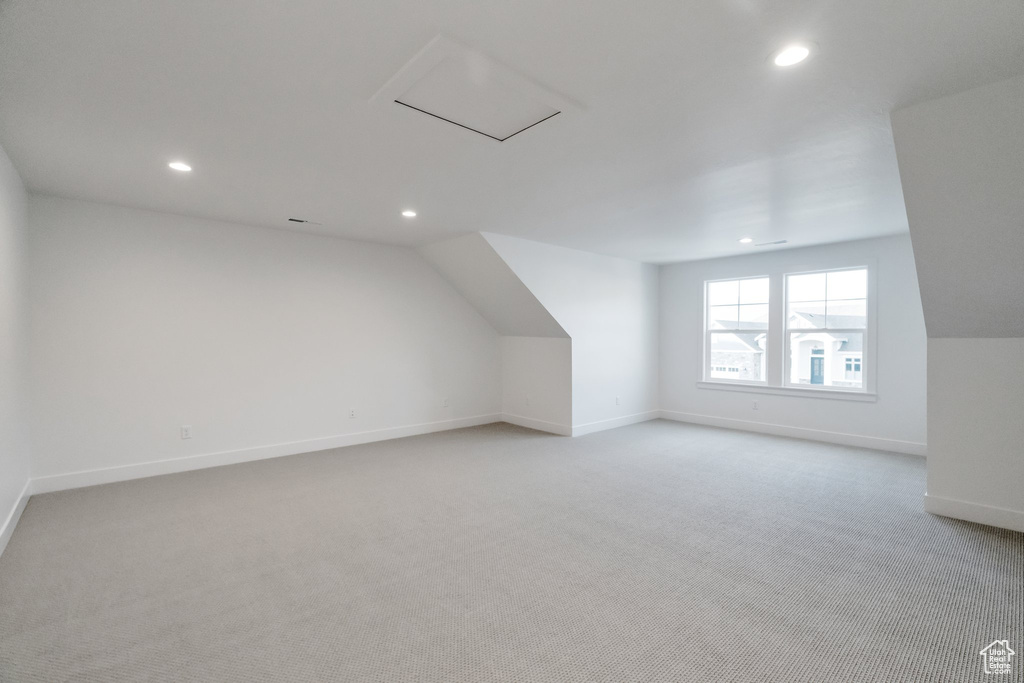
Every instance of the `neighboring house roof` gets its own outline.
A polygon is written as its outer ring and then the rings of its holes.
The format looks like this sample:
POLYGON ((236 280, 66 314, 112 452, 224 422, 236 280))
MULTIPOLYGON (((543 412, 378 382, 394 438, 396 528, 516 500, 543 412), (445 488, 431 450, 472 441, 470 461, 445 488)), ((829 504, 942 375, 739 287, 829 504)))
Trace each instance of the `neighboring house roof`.
MULTIPOLYGON (((834 334, 828 331, 824 331, 819 329, 801 329, 793 331, 799 333, 798 338, 809 338, 812 340, 819 340, 823 337, 827 337, 833 341, 837 341, 841 342, 836 352, 845 353, 863 353, 864 334, 861 334, 848 336, 843 333, 834 334)), ((847 316, 847 318, 859 320, 863 320, 863 317, 851 316, 847 316)), ((810 314, 799 314, 803 317, 810 314)), ((816 316, 821 320, 824 316, 816 316)), ((832 316, 833 319, 838 316, 832 316)))
POLYGON ((859 353, 863 351, 863 336, 862 335, 849 339, 844 339, 838 349, 839 352, 852 353, 859 353))
POLYGON ((715 352, 748 352, 763 353, 763 350, 758 343, 758 340, 765 337, 765 333, 735 333, 727 335, 723 334, 717 336, 715 344, 715 352))
POLYGON ((863 335, 849 338, 841 335, 834 335, 828 332, 812 330, 803 330, 801 335, 798 339, 810 337, 809 341, 815 341, 820 342, 822 337, 826 337, 831 339, 831 341, 837 341, 841 343, 835 352, 839 353, 863 353, 863 335))
POLYGON ((826 315, 803 312, 795 312, 791 314, 790 321, 794 318, 800 318, 815 328, 825 328, 827 323, 829 327, 841 329, 850 328, 860 329, 866 326, 866 316, 840 315, 829 315, 826 321, 826 315))

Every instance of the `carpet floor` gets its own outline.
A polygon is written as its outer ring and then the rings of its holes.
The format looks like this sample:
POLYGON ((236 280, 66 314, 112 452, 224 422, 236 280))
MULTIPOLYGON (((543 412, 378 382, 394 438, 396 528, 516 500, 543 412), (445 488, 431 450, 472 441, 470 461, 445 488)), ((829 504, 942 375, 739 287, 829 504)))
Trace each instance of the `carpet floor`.
POLYGON ((922 458, 660 421, 570 439, 500 424, 32 497, 0 563, 0 680, 29 683, 63 681, 381 681, 915 681, 1021 681, 1024 668, 1015 657, 1011 675, 986 676, 979 652, 992 641, 1006 639, 1024 660, 1024 535, 929 515, 922 511, 926 464, 922 458))

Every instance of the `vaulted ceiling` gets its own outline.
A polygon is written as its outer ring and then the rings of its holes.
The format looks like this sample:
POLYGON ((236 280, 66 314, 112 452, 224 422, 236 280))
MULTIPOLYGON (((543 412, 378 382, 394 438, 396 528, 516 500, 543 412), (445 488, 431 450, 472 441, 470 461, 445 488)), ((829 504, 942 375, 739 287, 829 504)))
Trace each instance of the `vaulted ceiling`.
POLYGON ((740 237, 799 246, 903 232, 908 228, 889 123, 893 108, 1024 73, 1024 4, 1017 0, 647 0, 516 0, 297 0, 256 3, 246 0, 181 0, 146 3, 129 0, 5 0, 0 3, 0 140, 32 191, 271 227, 317 231, 350 238, 416 246, 482 230, 651 262, 665 262, 744 253, 756 247, 737 244, 740 237), (502 143, 374 96, 437 35, 449 36, 575 107, 502 143), (794 39, 816 43, 815 55, 799 66, 779 70, 766 57, 794 39), (166 167, 174 159, 188 160, 194 172, 179 175, 166 167), (419 212, 414 220, 399 215, 409 207, 419 212), (294 216, 320 224, 288 223, 294 216))

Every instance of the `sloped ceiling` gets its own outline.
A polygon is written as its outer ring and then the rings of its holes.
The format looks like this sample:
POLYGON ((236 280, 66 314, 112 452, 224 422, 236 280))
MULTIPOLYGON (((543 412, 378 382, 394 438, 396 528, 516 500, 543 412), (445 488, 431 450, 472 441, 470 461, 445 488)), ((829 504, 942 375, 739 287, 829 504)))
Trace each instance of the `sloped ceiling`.
POLYGON ((929 337, 1024 337, 1024 127, 1024 76, 898 110, 892 116, 895 142, 929 337))
POLYGON ((1024 4, 1019 0, 869 0, 814 2, 807 0, 517 0, 508 3, 473 0, 169 0, 164 2, 39 0, 0 0, 0 140, 31 191, 253 225, 300 230, 415 247, 481 230, 637 260, 668 262, 750 253, 741 236, 761 243, 784 239, 793 247, 906 232, 906 220, 888 120, 891 109, 1024 73, 1024 4), (440 32, 580 105, 580 115, 561 115, 501 143, 399 105, 370 106, 374 94, 440 32), (779 70, 766 60, 770 53, 798 39, 819 44, 816 55, 798 68, 779 70), (194 166, 191 175, 170 172, 166 162, 179 157, 194 166), (408 207, 420 213, 412 222, 399 214, 408 207))
POLYGON ((532 337, 570 337, 495 251, 482 235, 474 233, 462 237, 422 247, 419 251, 491 324, 501 335, 532 337))

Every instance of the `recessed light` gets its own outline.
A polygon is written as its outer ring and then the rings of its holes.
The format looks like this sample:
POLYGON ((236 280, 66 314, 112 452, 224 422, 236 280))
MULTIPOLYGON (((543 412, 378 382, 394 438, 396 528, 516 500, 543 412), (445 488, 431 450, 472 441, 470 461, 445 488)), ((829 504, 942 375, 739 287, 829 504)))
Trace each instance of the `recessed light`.
POLYGON ((803 61, 809 56, 811 51, 808 46, 799 44, 794 44, 786 47, 774 54, 772 61, 776 66, 783 67, 787 67, 795 65, 803 61))
POLYGON ((409 218, 412 218, 417 216, 416 212, 412 210, 406 210, 402 211, 402 216, 409 218))
POLYGON ((753 238, 745 237, 738 240, 740 244, 749 244, 753 242, 753 238))
POLYGON ((179 161, 175 161, 168 164, 171 169, 182 172, 188 172, 192 171, 192 167, 185 163, 179 161))

